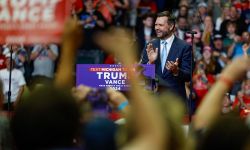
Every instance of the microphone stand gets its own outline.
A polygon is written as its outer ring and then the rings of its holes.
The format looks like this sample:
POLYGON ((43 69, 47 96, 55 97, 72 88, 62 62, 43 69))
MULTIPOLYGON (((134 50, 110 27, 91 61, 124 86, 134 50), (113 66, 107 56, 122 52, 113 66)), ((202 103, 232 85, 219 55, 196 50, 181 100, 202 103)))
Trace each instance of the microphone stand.
POLYGON ((190 84, 190 92, 188 105, 189 109, 189 120, 191 123, 192 117, 192 110, 193 112, 192 106, 193 98, 192 100, 193 92, 193 83, 192 79, 193 75, 193 56, 194 40, 194 34, 196 34, 198 33, 194 31, 190 31, 186 33, 191 34, 191 48, 192 46, 191 54, 191 68, 190 79, 191 77, 190 84))
POLYGON ((9 75, 9 82, 8 97, 8 102, 7 103, 9 115, 10 113, 11 109, 10 111, 11 99, 11 80, 12 74, 13 62, 12 64, 13 58, 12 57, 13 53, 12 46, 10 46, 10 60, 9 75))

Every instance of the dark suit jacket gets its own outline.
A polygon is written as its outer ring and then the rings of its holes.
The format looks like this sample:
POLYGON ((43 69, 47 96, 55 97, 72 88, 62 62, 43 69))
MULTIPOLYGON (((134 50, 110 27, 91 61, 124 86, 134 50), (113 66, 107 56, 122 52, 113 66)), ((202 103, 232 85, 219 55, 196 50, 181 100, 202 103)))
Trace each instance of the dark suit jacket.
MULTIPOLYGON (((158 77, 162 78, 167 83, 168 87, 168 88, 172 90, 185 99, 186 99, 185 82, 190 81, 191 75, 191 49, 192 51, 191 45, 187 44, 185 41, 178 39, 180 38, 175 37, 170 49, 169 53, 167 57, 167 61, 176 61, 176 58, 179 58, 179 66, 180 70, 178 76, 175 76, 169 71, 165 68, 163 72, 163 74, 161 70, 160 49, 160 39, 157 39, 150 42, 152 43, 154 48, 158 48, 158 56, 155 62, 156 70, 155 70, 158 77)), ((146 50, 145 46, 142 56, 141 61, 142 64, 146 64, 148 63, 148 59, 146 50)))

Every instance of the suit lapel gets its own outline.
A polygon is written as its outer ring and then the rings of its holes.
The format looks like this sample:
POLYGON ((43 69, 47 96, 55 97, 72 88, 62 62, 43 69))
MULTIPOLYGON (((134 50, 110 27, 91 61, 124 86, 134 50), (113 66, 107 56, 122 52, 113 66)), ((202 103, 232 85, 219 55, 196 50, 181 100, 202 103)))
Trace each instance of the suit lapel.
POLYGON ((156 63, 156 72, 157 74, 161 74, 162 75, 161 67, 160 52, 161 51, 160 46, 160 39, 157 39, 154 46, 156 48, 158 48, 158 54, 157 59, 155 65, 156 63))
MULTIPOLYGON (((166 65, 167 61, 175 61, 175 58, 174 60, 176 53, 177 55, 177 51, 175 50, 178 50, 178 44, 177 39, 178 41, 177 37, 175 37, 173 42, 170 48, 170 51, 169 51, 165 65, 166 65)), ((163 74, 164 76, 166 73, 170 73, 171 72, 167 70, 165 66, 163 74)))

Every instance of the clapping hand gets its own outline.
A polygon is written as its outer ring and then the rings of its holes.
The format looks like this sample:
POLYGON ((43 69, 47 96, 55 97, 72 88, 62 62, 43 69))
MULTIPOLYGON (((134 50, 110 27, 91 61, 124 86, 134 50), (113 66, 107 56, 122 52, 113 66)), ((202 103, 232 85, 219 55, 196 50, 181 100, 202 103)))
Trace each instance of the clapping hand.
POLYGON ((179 71, 179 66, 178 68, 179 62, 179 57, 178 59, 177 57, 175 62, 173 61, 167 61, 166 65, 166 69, 170 71, 175 75, 178 75, 179 71))
POLYGON ((152 44, 153 43, 149 43, 146 48, 147 54, 149 61, 150 64, 155 63, 153 62, 157 59, 158 53, 158 48, 154 48, 152 44))

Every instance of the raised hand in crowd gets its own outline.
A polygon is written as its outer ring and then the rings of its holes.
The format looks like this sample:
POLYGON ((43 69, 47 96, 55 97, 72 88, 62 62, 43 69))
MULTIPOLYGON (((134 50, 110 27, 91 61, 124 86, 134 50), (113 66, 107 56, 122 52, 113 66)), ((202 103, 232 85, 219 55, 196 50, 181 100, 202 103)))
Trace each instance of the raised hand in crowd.
POLYGON ((106 91, 108 95, 109 99, 109 103, 116 109, 120 111, 121 111, 121 113, 125 115, 126 118, 129 112, 129 109, 128 100, 124 94, 123 94, 119 91, 115 90, 111 88, 108 88, 106 91))
MULTIPOLYGON (((131 85, 130 94, 130 112, 132 115, 132 123, 133 127, 136 132, 136 137, 130 141, 132 142, 125 144, 125 149, 151 150, 152 149, 158 150, 165 149, 165 146, 168 145, 168 141, 167 137, 168 133, 167 126, 165 123, 160 111, 154 102, 152 96, 145 92, 138 84, 139 77, 138 77, 133 74, 129 72, 129 76, 130 76, 129 80, 131 85)), ((97 43, 108 51, 117 54, 117 58, 120 59, 123 64, 128 66, 132 65, 136 57, 135 52, 136 50, 132 43, 133 43, 132 39, 132 34, 126 30, 118 29, 113 29, 108 32, 99 34, 98 33, 98 38, 97 43)))
POLYGON ((79 85, 78 87, 73 87, 72 90, 72 94, 76 100, 80 103, 82 103, 86 97, 87 95, 91 90, 91 88, 87 86, 83 85, 79 85))
POLYGON ((205 97, 202 102, 196 113, 194 123, 194 128, 198 130, 203 129, 208 127, 219 117, 221 110, 221 106, 223 99, 225 95, 231 88, 234 82, 240 80, 244 77, 245 77, 246 73, 250 68, 250 58, 243 57, 235 60, 226 67, 221 74, 220 77, 217 82, 213 85, 211 89, 205 97))
POLYGON ((61 56, 55 79, 55 84, 60 87, 61 86, 66 87, 64 86, 71 87, 72 87, 74 83, 74 76, 73 76, 75 60, 76 50, 79 45, 80 45, 82 38, 82 33, 81 28, 76 19, 70 19, 65 25, 64 32, 62 40, 62 49, 61 56))

